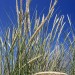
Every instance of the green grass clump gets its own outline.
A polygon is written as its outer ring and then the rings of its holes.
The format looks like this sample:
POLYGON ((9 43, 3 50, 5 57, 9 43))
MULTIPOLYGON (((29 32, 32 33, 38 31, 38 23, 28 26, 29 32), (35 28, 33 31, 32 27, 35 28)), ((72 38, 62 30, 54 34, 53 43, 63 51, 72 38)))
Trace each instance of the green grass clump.
MULTIPOLYGON (((31 0, 26 0, 26 8, 25 13, 22 8, 23 5, 22 0, 20 0, 20 10, 18 4, 18 0, 16 0, 16 4, 17 20, 17 28, 13 27, 13 31, 11 33, 9 27, 8 29, 5 36, 3 41, 1 37, 0 40, 0 75, 32 75, 39 72, 48 71, 56 71, 70 73, 68 74, 74 75, 75 73, 75 68, 72 66, 74 66, 75 58, 75 43, 74 45, 75 39, 72 44, 72 42, 70 42, 69 34, 71 31, 74 36, 72 29, 71 29, 69 33, 66 34, 64 33, 65 36, 64 41, 61 45, 59 42, 59 40, 62 33, 62 31, 66 22, 64 22, 64 15, 59 16, 57 13, 52 24, 52 28, 50 33, 48 33, 48 28, 50 24, 51 19, 54 15, 55 9, 56 3, 57 5, 57 0, 53 0, 55 1, 53 3, 52 0, 51 0, 50 5, 49 11, 46 17, 43 14, 42 19, 42 20, 39 19, 41 18, 37 16, 37 9, 34 15, 35 17, 34 22, 33 24, 33 20, 29 17, 31 16, 30 13, 29 7, 31 2, 31 0), (68 40, 70 43, 69 47, 66 53, 66 50, 65 45, 67 42, 68 40), (34 25, 34 28, 32 28, 32 25, 34 25), (68 69, 68 65, 70 65, 69 67, 69 71, 68 69), (52 44, 55 42, 55 45, 52 44), (46 29, 45 27, 46 25, 46 29), (52 49, 53 47, 53 51, 52 49), (71 58, 70 56, 71 54, 71 58)), ((69 15, 68 18, 68 19, 70 23, 69 15)))

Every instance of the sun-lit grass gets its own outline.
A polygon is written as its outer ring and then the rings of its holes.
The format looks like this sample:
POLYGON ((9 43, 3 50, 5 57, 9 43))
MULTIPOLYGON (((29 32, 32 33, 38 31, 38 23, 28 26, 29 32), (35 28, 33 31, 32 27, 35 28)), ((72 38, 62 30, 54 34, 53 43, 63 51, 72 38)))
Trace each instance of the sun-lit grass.
MULTIPOLYGON (((72 30, 72 27, 70 30, 67 34, 64 31, 63 33, 62 31, 66 23, 64 20, 64 15, 59 16, 57 13, 52 24, 52 27, 50 32, 49 33, 47 28, 49 27, 50 23, 51 20, 54 15, 55 9, 56 11, 55 7, 58 1, 59 0, 54 0, 54 2, 51 0, 50 5, 49 11, 46 17, 43 14, 42 19, 41 21, 40 18, 42 17, 37 17, 37 9, 34 15, 35 16, 34 23, 31 22, 33 21, 30 17, 30 7, 31 0, 26 0, 26 8, 25 13, 22 8, 23 5, 22 0, 20 0, 20 8, 19 10, 18 0, 16 0, 16 4, 17 20, 17 28, 13 27, 13 31, 11 33, 9 27, 8 29, 5 36, 3 41, 1 36, 0 41, 0 75, 32 75, 39 72, 48 71, 54 71, 63 72, 71 75, 75 75, 75 65, 74 67, 75 59, 75 38, 74 34, 72 30), (62 33, 64 34, 65 38, 63 38, 64 40, 64 42, 60 43, 59 40, 61 36, 62 33), (73 42, 71 42, 71 40, 69 36, 71 33, 73 37, 73 42), (32 30, 32 25, 34 25, 34 27, 32 30), (67 44, 70 43, 69 45, 67 44)), ((68 20, 71 27, 71 23, 69 16, 67 14, 68 20)))

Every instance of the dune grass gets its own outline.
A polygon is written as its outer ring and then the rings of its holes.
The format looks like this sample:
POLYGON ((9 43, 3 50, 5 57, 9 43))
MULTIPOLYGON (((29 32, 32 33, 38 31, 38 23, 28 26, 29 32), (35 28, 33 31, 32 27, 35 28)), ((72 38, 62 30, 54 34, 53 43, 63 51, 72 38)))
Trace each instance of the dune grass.
MULTIPOLYGON (((54 2, 51 0, 50 5, 49 11, 46 17, 43 14, 42 19, 41 21, 40 18, 42 17, 37 17, 37 9, 34 15, 35 16, 34 23, 34 28, 30 27, 33 25, 32 20, 30 17, 30 7, 31 0, 26 0, 26 9, 24 13, 24 10, 22 8, 23 5, 22 0, 20 0, 20 8, 19 10, 18 0, 16 0, 16 4, 17 22, 17 28, 13 27, 13 31, 11 33, 9 27, 4 38, 4 40, 3 41, 1 36, 0 41, 0 75, 34 75, 36 73, 46 71, 54 71, 63 72, 67 73, 71 75, 75 75, 75 70, 74 66, 75 60, 75 37, 73 32, 72 29, 66 34, 63 32, 62 31, 66 23, 64 20, 64 15, 59 16, 57 13, 52 24, 52 27, 51 32, 48 33, 48 29, 47 28, 49 27, 51 18, 54 16, 55 9, 56 3, 57 5, 58 0, 54 0, 54 2), (66 37, 62 39, 64 39, 64 42, 60 43, 59 40, 61 36, 62 32, 64 35, 66 37), (73 36, 73 41, 72 43, 69 36, 70 32, 73 36), (68 45, 68 41, 70 43, 67 51, 67 47, 64 46, 67 45, 68 45), (53 44, 55 41, 55 45, 53 44), (46 27, 46 28, 43 27, 47 26, 46 27), (10 35, 11 34, 13 35, 10 35)), ((71 24, 69 16, 67 15, 70 26, 71 26, 71 24)))

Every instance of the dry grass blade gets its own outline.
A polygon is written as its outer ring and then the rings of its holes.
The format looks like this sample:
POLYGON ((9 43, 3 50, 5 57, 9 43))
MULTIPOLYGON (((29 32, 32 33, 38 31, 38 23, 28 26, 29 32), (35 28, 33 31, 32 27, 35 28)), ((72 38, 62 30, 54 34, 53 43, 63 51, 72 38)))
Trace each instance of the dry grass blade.
POLYGON ((17 38, 19 34, 18 32, 17 32, 13 39, 11 48, 10 49, 10 53, 11 53, 15 43, 17 38))
POLYGON ((18 4, 18 0, 16 0, 16 6, 17 18, 18 28, 19 26, 19 13, 18 4))
POLYGON ((72 25, 71 20, 68 14, 67 16, 68 20, 71 30, 73 38, 74 40, 74 33, 72 29, 72 25))
POLYGON ((58 35, 57 42, 58 42, 61 34, 65 24, 64 22, 63 24, 58 35))
POLYGON ((71 21, 69 17, 69 15, 67 15, 68 20, 71 27, 71 21))
MULTIPOLYGON (((31 28, 30 17, 30 13, 29 8, 31 0, 26 0, 26 19, 25 17, 26 21, 27 22, 25 22, 27 26, 25 27, 27 28, 28 27, 28 31, 26 32, 30 32, 29 33, 31 37, 31 28)), ((28 33, 26 33, 26 34, 27 34, 28 33)), ((27 30, 27 29, 26 29, 26 30, 27 30)))
MULTIPOLYGON (((38 55, 37 57, 33 58, 29 61, 26 63, 31 64, 34 62, 38 59, 42 57, 42 55, 38 55)), ((20 70, 27 65, 25 63, 20 69, 20 70)))

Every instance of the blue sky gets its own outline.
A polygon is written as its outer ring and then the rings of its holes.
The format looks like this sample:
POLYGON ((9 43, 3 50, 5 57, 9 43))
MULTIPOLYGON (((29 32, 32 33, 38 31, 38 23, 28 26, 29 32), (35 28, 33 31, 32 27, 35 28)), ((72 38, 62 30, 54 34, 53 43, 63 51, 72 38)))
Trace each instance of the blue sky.
MULTIPOLYGON (((12 27, 12 24, 8 17, 9 15, 10 19, 14 22, 12 23, 16 23, 16 15, 15 17, 16 11, 15 6, 16 2, 15 4, 16 0, 0 0, 0 31, 4 32, 2 31, 4 31, 8 28, 6 27, 12 27), (8 13, 8 16, 7 15, 8 13)), ((74 23, 75 25, 75 9, 74 4, 75 6, 75 0, 58 0, 58 3, 56 8, 58 8, 57 13, 59 13, 59 12, 64 15, 66 16, 66 14, 69 14, 72 21, 74 27, 75 27, 74 23)), ((50 2, 50 0, 32 0, 31 7, 31 11, 32 13, 37 5, 38 14, 40 14, 41 11, 45 8, 44 12, 43 12, 46 16, 47 14, 50 2)), ((1 35, 1 32, 0 33, 1 35)))

